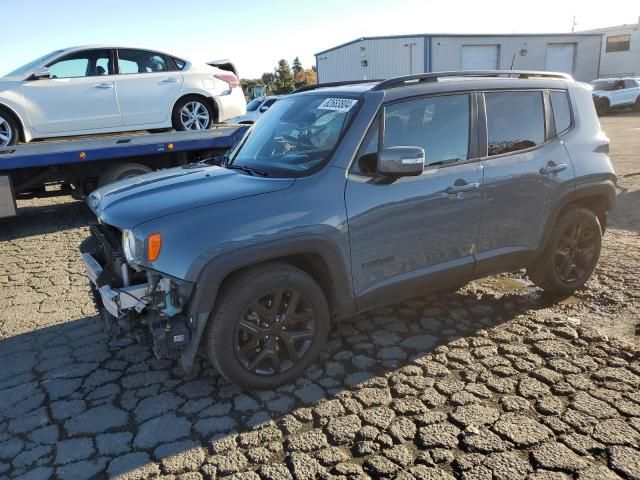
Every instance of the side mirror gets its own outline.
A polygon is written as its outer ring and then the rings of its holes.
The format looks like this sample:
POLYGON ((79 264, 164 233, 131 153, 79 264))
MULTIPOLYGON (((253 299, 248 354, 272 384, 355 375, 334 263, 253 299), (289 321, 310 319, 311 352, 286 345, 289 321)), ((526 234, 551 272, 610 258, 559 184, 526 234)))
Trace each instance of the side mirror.
POLYGON ((49 68, 44 66, 37 69, 36 69, 32 76, 33 79, 47 79, 51 77, 51 74, 49 68))
POLYGON ((406 146, 397 146, 383 149, 378 156, 377 167, 378 173, 385 175, 402 177, 403 176, 416 176, 421 175, 424 169, 425 159, 425 152, 423 148, 406 146))

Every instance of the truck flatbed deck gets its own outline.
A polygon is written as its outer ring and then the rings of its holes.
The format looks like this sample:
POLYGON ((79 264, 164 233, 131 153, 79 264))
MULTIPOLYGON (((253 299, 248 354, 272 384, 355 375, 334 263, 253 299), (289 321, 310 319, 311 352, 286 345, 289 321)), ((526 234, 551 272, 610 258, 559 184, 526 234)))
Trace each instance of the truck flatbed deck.
POLYGON ((137 174, 201 160, 229 149, 239 141, 249 127, 245 125, 226 125, 200 131, 155 133, 137 132, 87 137, 77 137, 34 142, 0 149, 0 218, 13 216, 17 213, 16 198, 28 198, 58 194, 71 194, 80 198, 99 186, 121 178, 127 174, 137 174), (46 188, 53 183, 62 186, 54 194, 46 188))

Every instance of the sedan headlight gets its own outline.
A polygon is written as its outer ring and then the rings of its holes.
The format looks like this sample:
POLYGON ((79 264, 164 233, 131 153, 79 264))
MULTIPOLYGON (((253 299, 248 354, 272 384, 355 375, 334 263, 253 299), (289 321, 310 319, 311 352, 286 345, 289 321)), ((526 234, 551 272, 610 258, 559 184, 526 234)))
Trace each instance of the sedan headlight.
POLYGON ((136 240, 134 235, 131 230, 125 229, 122 236, 122 245, 125 258, 129 263, 137 263, 136 261, 138 257, 138 249, 136 240))

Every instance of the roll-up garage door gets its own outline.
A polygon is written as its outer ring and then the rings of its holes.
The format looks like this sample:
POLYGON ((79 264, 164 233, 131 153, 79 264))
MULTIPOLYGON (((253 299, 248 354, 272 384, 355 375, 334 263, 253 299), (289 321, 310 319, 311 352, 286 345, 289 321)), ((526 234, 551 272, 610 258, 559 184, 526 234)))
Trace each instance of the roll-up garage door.
POLYGON ((576 44, 572 43, 560 43, 558 44, 548 44, 547 49, 546 63, 545 67, 547 71, 552 71, 568 73, 568 74, 573 75, 574 71, 575 53, 575 48, 576 44))
POLYGON ((499 49, 498 45, 464 45, 462 47, 461 70, 494 70, 498 68, 498 55, 499 49))

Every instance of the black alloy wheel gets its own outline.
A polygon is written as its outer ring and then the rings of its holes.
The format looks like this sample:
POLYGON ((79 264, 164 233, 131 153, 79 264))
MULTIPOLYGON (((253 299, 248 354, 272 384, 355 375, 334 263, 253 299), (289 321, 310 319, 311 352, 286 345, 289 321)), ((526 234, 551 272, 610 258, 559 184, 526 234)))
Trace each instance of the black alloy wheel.
POLYGON ((234 340, 234 352, 241 365, 252 374, 263 375, 279 374, 292 368, 308 351, 316 332, 317 316, 314 307, 308 298, 298 290, 293 288, 276 288, 256 297, 242 314, 237 324, 234 340))

